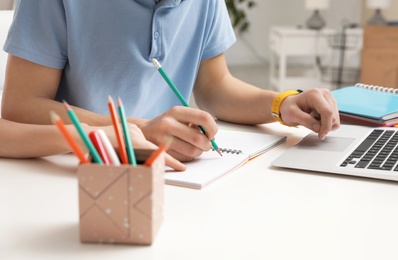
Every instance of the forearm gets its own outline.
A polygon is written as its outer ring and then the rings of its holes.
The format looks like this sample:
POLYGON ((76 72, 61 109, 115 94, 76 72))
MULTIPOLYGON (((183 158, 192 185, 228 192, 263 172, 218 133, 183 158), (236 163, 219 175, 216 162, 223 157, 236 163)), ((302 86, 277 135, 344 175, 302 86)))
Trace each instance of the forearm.
MULTIPOLYGON (((29 124, 41 124, 46 125, 51 124, 50 116, 49 113, 51 110, 57 113, 63 120, 67 124, 71 123, 68 116, 64 105, 60 102, 46 98, 37 97, 33 97, 23 102, 17 102, 19 106, 3 106, 2 113, 2 117, 7 120, 29 124)), ((90 125, 109 125, 111 122, 109 116, 106 116, 91 112, 87 110, 75 107, 72 107, 78 117, 80 121, 86 123, 90 125)), ((5 101, 7 102, 7 98, 5 101)))
MULTIPOLYGON (((2 119, 0 119, 0 157, 13 158, 26 158, 39 157, 66 153, 71 151, 67 143, 58 130, 54 125, 31 125, 12 122, 2 119)), ((77 141, 77 133, 73 127, 69 124, 68 129, 77 141)))
POLYGON ((277 94, 276 92, 262 89, 256 87, 241 81, 229 75, 228 75, 217 85, 205 88, 207 91, 195 92, 195 100, 200 108, 207 111, 217 118, 229 122, 244 124, 258 124, 272 122, 274 121, 270 113, 272 101, 277 94))
MULTIPOLYGON (((24 102, 17 107, 19 108, 7 109, 7 113, 3 111, 3 118, 12 121, 30 124, 40 124, 47 125, 51 123, 49 112, 52 110, 58 114, 66 124, 72 124, 63 103, 49 99, 36 97, 29 100, 29 102, 24 102)), ((94 126, 104 126, 111 125, 112 121, 110 115, 102 115, 80 108, 73 106, 71 106, 81 123, 85 123, 94 126)), ((129 123, 137 124, 139 126, 145 123, 148 120, 137 118, 128 118, 129 123)))

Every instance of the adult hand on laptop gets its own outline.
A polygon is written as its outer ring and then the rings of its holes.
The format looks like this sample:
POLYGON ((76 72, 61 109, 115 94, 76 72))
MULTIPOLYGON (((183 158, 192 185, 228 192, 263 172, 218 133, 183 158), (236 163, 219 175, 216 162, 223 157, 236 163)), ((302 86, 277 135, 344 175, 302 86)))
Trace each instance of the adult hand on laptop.
POLYGON ((294 95, 290 96, 283 101, 280 108, 280 113, 284 123, 288 125, 302 125, 317 133, 319 138, 322 139, 326 136, 329 131, 339 128, 340 124, 339 114, 337 104, 331 93, 328 89, 310 89, 298 95, 294 95))

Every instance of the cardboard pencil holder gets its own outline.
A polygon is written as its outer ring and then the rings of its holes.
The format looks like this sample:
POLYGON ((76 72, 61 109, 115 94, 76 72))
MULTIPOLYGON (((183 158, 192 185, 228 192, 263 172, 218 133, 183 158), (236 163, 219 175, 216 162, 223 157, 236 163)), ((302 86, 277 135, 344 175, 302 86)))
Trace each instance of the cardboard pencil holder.
POLYGON ((164 169, 165 161, 163 152, 150 167, 139 164, 143 161, 154 151, 150 150, 136 150, 137 166, 128 165, 116 166, 92 164, 84 164, 79 166, 77 171, 79 186, 80 239, 82 242, 105 243, 116 243, 150 245, 154 240, 162 222, 163 218, 164 169))

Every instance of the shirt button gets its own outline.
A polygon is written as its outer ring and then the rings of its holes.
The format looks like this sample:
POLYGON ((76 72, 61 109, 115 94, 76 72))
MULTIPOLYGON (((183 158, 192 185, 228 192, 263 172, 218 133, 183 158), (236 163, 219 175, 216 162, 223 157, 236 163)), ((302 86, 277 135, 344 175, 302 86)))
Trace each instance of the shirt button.
POLYGON ((159 33, 157 32, 155 32, 154 35, 154 39, 157 39, 159 37, 159 33))

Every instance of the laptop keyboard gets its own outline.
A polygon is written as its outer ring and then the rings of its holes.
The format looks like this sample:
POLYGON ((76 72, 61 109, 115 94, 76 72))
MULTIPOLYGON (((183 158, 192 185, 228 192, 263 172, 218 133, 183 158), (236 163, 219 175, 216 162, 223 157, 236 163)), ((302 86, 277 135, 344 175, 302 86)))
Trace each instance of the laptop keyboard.
POLYGON ((398 171, 398 167, 397 163, 398 157, 398 131, 390 130, 374 129, 368 136, 344 161, 340 166, 345 167, 349 165, 354 165, 355 168, 362 168, 382 170, 391 171, 398 171))

